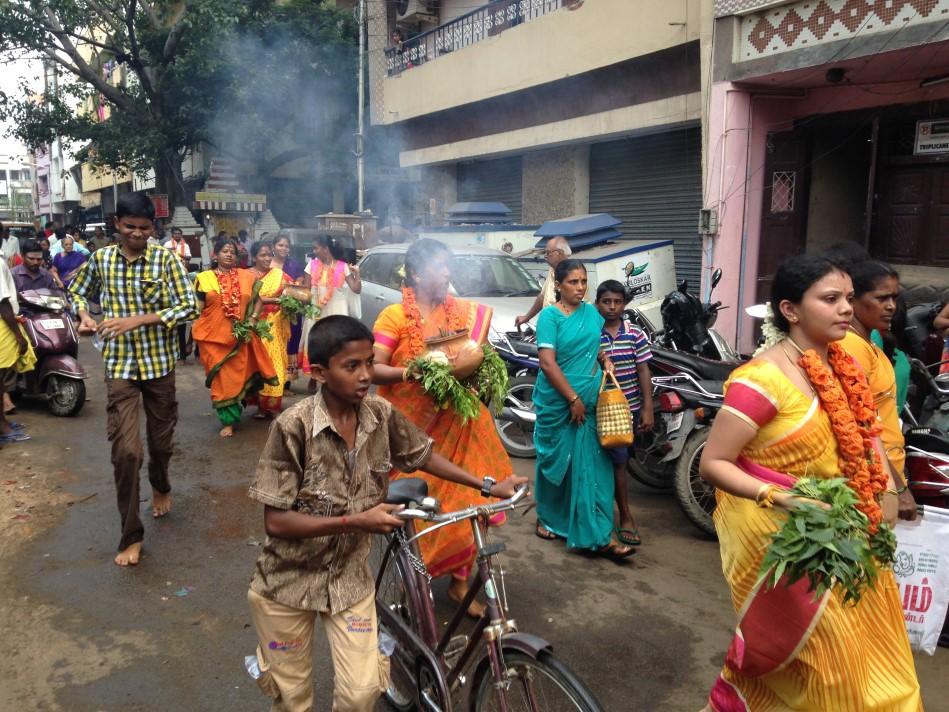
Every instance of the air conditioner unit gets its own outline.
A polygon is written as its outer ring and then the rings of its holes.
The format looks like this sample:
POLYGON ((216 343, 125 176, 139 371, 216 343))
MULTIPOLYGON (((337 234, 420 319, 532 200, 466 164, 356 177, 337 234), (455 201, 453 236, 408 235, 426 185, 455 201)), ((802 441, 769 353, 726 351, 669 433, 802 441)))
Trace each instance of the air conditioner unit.
POLYGON ((395 0, 395 6, 398 22, 410 23, 437 22, 437 15, 435 10, 436 0, 395 0))

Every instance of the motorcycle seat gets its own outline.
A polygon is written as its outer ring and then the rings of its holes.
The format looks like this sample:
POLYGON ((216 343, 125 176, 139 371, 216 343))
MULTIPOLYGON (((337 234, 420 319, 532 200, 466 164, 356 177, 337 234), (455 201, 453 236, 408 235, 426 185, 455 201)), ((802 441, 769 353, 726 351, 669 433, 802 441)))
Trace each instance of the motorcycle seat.
POLYGON ((724 381, 737 366, 741 365, 740 362, 728 361, 716 361, 692 354, 671 350, 651 345, 653 358, 670 364, 684 371, 697 374, 699 378, 714 381, 724 381))
POLYGON ((408 505, 412 503, 420 503, 428 494, 427 482, 419 478, 405 478, 391 481, 388 486, 388 490, 384 501, 386 504, 399 505, 408 505))
POLYGON ((538 349, 536 344, 524 341, 516 340, 511 340, 511 344, 517 354, 527 357, 535 359, 539 357, 538 349))
POLYGON ((937 430, 930 428, 923 427, 921 428, 912 428, 905 433, 905 447, 914 447, 931 452, 944 453, 949 453, 949 439, 937 430))
POLYGON ((702 388, 708 392, 720 396, 724 397, 724 382, 720 380, 707 380, 703 379, 698 381, 702 388))

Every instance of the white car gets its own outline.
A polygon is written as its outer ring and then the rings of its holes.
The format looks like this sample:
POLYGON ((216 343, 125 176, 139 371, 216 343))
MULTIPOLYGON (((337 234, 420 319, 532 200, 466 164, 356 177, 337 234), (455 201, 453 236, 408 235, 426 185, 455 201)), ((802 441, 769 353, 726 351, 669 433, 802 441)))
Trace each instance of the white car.
MULTIPOLYGON (((453 255, 451 290, 453 295, 490 306, 493 310, 492 333, 515 331, 514 319, 528 311, 540 289, 536 281, 519 262, 505 252, 483 247, 451 247, 453 255)), ((401 302, 402 269, 408 244, 379 245, 370 249, 359 263, 362 286, 361 297, 362 321, 371 328, 382 310, 388 305, 401 302)))

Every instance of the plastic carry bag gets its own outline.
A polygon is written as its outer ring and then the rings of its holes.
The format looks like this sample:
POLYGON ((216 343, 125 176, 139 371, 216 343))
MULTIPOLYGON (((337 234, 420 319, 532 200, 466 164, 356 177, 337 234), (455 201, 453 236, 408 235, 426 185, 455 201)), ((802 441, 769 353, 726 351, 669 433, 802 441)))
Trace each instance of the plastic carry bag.
POLYGON ((893 569, 898 585, 908 635, 912 649, 934 654, 944 623, 949 605, 949 510, 924 506, 920 517, 913 521, 899 520, 896 525, 897 548, 893 569))

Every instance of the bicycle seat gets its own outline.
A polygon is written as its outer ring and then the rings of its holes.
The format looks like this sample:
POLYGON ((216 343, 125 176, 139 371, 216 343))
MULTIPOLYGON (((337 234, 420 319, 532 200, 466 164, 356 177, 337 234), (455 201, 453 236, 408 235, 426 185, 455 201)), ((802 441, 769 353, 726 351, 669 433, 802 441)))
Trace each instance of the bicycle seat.
POLYGON ((428 488, 425 480, 418 478, 406 478, 393 481, 389 483, 388 490, 384 501, 386 504, 399 505, 408 505, 412 503, 421 503, 424 498, 428 496, 428 488))

